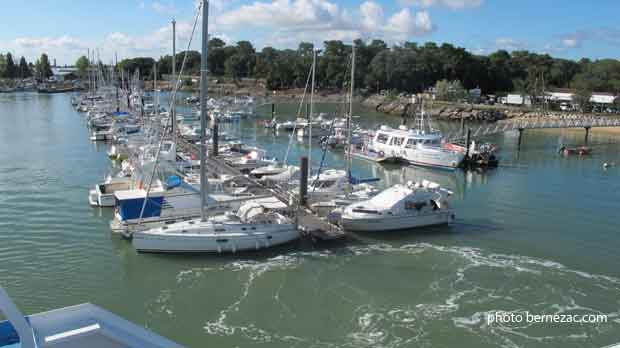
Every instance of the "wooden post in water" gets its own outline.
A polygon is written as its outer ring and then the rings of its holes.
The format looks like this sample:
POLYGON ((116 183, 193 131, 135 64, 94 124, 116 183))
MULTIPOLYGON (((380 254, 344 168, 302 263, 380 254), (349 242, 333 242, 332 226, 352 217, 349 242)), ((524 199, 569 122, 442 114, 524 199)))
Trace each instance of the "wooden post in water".
POLYGON ((275 104, 276 103, 272 103, 271 106, 271 114, 272 120, 274 120, 276 115, 275 104))
POLYGON ((524 129, 523 128, 519 128, 518 130, 519 134, 518 139, 518 151, 520 151, 522 141, 522 137, 524 129))
POLYGON ((465 118, 463 117, 461 117, 461 134, 464 134, 465 128, 465 118))
POLYGON ((585 143, 587 146, 589 139, 589 134, 591 127, 589 126, 585 127, 584 127, 586 132, 585 135, 585 143))
POLYGON ((465 161, 469 161, 469 153, 471 138, 471 130, 472 129, 468 128, 467 133, 465 147, 466 145, 465 161))
POLYGON ((299 201, 299 206, 305 206, 307 202, 308 180, 308 157, 302 156, 300 162, 300 166, 301 174, 300 178, 299 201))
POLYGON ((213 148, 212 153, 213 157, 217 157, 219 153, 219 141, 218 136, 219 138, 219 124, 216 120, 213 123, 213 135, 212 133, 213 139, 213 148))

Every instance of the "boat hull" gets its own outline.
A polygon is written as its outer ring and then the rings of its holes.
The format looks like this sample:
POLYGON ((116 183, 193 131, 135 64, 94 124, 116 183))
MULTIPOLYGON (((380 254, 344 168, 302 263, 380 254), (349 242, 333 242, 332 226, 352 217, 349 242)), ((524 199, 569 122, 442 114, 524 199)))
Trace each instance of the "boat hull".
POLYGON ((378 218, 360 217, 360 218, 344 215, 341 218, 341 225, 346 230, 356 232, 376 232, 389 231, 406 230, 429 226, 448 224, 454 221, 454 212, 450 210, 447 210, 435 213, 393 217, 388 217, 382 216, 378 218))
POLYGON ((180 234, 167 235, 157 234, 152 234, 147 231, 143 232, 135 232, 133 235, 132 243, 136 250, 140 252, 159 253, 233 253, 237 252, 259 250, 290 242, 299 238, 299 232, 293 227, 289 228, 282 228, 269 232, 232 234, 224 233, 219 234, 215 233, 205 235, 193 234, 184 235, 180 234))

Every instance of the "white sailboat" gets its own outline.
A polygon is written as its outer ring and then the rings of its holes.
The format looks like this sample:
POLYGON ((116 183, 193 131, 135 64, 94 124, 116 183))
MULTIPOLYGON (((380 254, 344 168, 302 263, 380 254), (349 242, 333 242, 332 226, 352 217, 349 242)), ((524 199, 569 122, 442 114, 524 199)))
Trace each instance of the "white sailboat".
POLYGON ((376 232, 411 229, 419 227, 452 223, 455 217, 454 211, 450 208, 448 200, 452 193, 435 183, 424 180, 420 183, 414 183, 410 182, 405 185, 398 184, 385 190, 374 197, 368 200, 353 204, 345 208, 341 216, 341 224, 346 230, 362 232, 376 232))
POLYGON ((139 252, 194 253, 213 253, 232 252, 261 249, 288 242, 299 238, 299 233, 296 225, 289 219, 283 215, 253 203, 249 203, 241 207, 236 215, 231 213, 218 217, 208 217, 206 213, 207 194, 206 153, 207 103, 207 70, 208 10, 208 1, 204 1, 202 11, 203 28, 202 37, 201 82, 201 129, 200 154, 201 218, 172 224, 149 230, 134 232, 132 243, 139 252))

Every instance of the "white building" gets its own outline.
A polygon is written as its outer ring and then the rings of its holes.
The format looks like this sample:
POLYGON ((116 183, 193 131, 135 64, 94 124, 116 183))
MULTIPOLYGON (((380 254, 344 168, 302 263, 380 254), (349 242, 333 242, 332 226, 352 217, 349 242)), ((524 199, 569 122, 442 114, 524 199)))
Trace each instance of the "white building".
POLYGON ((618 97, 618 96, 615 95, 611 93, 594 92, 590 98, 590 102, 594 104, 605 105, 609 105, 614 104, 618 97))

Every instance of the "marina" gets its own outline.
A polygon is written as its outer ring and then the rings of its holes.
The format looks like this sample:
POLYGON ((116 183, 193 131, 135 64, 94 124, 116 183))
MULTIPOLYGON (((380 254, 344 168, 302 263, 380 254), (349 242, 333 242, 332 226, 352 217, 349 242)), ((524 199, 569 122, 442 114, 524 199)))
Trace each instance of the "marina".
MULTIPOLYGON (((531 96, 509 95, 498 98, 464 80, 439 80, 426 89, 427 80, 412 88, 404 70, 390 77, 398 88, 381 91, 376 65, 383 58, 386 71, 400 59, 424 59, 422 52, 449 51, 455 47, 411 44, 369 52, 382 45, 377 41, 339 46, 340 41, 326 41, 324 52, 304 42, 297 51, 266 48, 258 56, 249 41, 239 41, 232 56, 218 61, 230 46, 219 38, 210 38, 209 1, 194 3, 195 21, 180 24, 187 49, 177 55, 177 21, 171 23, 172 55, 159 59, 141 58, 103 63, 98 48, 62 71, 43 54, 34 68, 36 89, 20 89, 11 55, 0 55, 3 75, 9 76, 0 101, 0 348, 73 347, 113 348, 204 347, 508 347, 618 347, 620 343, 620 237, 616 220, 620 187, 620 118, 614 115, 615 94, 546 93, 544 71, 531 96), (508 117, 505 110, 446 107, 434 108, 450 98, 452 105, 472 102, 515 104, 535 110, 508 117), (287 90, 285 70, 294 76, 295 92, 288 96, 277 95, 287 90), (208 77, 216 72, 232 76, 232 83, 208 77), (298 57, 270 67, 265 61, 284 57, 298 57), (248 83, 271 93, 247 92, 248 83), (254 70, 265 73, 265 79, 249 79, 254 70), (386 110, 400 109, 400 117, 387 115, 386 110), (375 95, 368 95, 376 78, 375 95), (397 93, 399 87, 416 93, 397 93), (548 111, 552 103, 562 111, 548 111)), ((368 11, 384 11, 380 4, 366 3, 359 8, 368 26, 368 11)), ((442 66, 444 75, 457 74, 459 62, 442 66)), ((388 33, 408 9, 387 19, 388 33)), ((20 81, 30 68, 23 56, 19 63, 20 81)), ((214 4, 215 17, 224 17, 225 5, 214 4)), ((500 51, 488 61, 497 64, 497 56, 521 54, 500 51)), ((580 80, 591 61, 581 61, 580 80)), ((249 12, 264 3, 241 6, 249 12)), ((530 80, 539 70, 528 70, 530 80)))
MULTIPOLYGON (((509 307, 514 293, 492 280, 484 280, 472 272, 485 269, 485 279, 519 279, 519 284, 533 284, 551 280, 559 284, 551 289, 516 292, 528 304, 533 296, 550 305, 575 303, 613 315, 606 305, 616 297, 617 264, 615 226, 612 220, 619 167, 603 168, 602 163, 619 162, 613 135, 593 130, 589 144, 595 150, 591 156, 563 158, 557 155, 558 143, 582 143, 582 132, 529 131, 517 153, 517 134, 494 135, 489 139, 498 145, 503 166, 487 172, 448 172, 407 166, 379 165, 354 159, 355 176, 380 178, 379 187, 426 179, 438 183, 454 192, 452 204, 457 213, 455 223, 415 233, 355 234, 344 243, 301 241, 259 253, 214 257, 169 257, 136 253, 131 243, 108 231, 114 208, 93 208, 88 205, 87 191, 117 164, 109 160, 105 143, 91 143, 81 115, 71 108, 68 95, 44 95, 27 93, 3 96, 1 106, 13 131, 3 128, 2 139, 17 148, 28 149, 29 163, 16 160, 24 153, 2 152, 3 231, 2 242, 9 289, 17 289, 16 300, 29 314, 82 302, 93 302, 189 347, 205 341, 249 345, 268 340, 272 346, 290 346, 290 342, 279 335, 291 335, 312 345, 318 339, 344 345, 357 341, 346 336, 356 331, 371 336, 373 331, 352 323, 330 334, 312 330, 306 325, 325 315, 310 309, 322 302, 324 290, 339 284, 367 291, 356 296, 349 307, 334 299, 331 305, 340 307, 346 317, 370 317, 373 324, 389 333, 393 324, 412 334, 425 329, 429 341, 440 340, 439 326, 452 327, 452 316, 460 317, 477 307, 476 300, 459 294, 486 283, 500 289, 493 292, 481 290, 477 298, 501 297, 499 306, 509 307), (366 278, 368 257, 381 266, 386 283, 403 276, 396 264, 406 263, 407 274, 416 279, 415 289, 431 288, 434 282, 444 282, 444 290, 413 301, 421 306, 439 306, 457 295, 459 308, 451 307, 434 320, 419 311, 411 317, 431 321, 426 325, 407 324, 407 319, 387 315, 389 311, 413 311, 404 293, 393 293, 387 298, 366 278), (292 313, 307 313, 297 325, 284 325, 279 313, 268 322, 252 318, 268 308, 260 304, 282 285, 281 298, 268 303, 280 307, 279 300, 293 309, 283 316, 290 320, 292 313), (19 289, 43 282, 49 287, 60 289, 77 275, 80 283, 66 291, 43 289, 27 292, 44 300, 36 303, 20 295, 19 289), (579 298, 561 284, 596 294, 599 304, 579 298), (558 217, 575 202, 586 208, 558 221, 558 217), (23 267, 26 258, 49 265, 33 271, 23 267), (297 281, 318 293, 303 292, 304 300, 299 302, 293 294, 299 291, 297 281), (434 274, 419 273, 431 263, 441 268, 434 274), (244 316, 219 318, 236 307, 244 316), (195 300, 204 292, 213 293, 217 300, 195 300), (464 283, 456 276, 461 268, 470 270, 464 283), (172 324, 171 319, 197 322, 189 325, 172 324), (385 304, 366 306, 366 302, 379 300, 385 304), (597 233, 583 233, 595 224, 597 233), (20 276, 24 271, 32 275, 29 281, 20 276), (190 299, 199 312, 188 309, 190 299), (586 259, 577 256, 594 249, 586 259), (548 187, 541 195, 540 180, 548 187), (318 268, 329 267, 316 276, 318 268), (31 147, 31 140, 42 146, 31 147), (69 170, 77 163, 80 170, 69 170), (518 271, 525 268, 534 273, 518 271)), ((234 125, 221 125, 222 131, 240 136, 246 143, 261 145, 274 157, 284 158, 289 133, 277 135, 259 126, 253 118, 234 125)), ((596 334, 593 328, 581 328, 601 346, 614 340, 614 334, 596 334)), ((299 165, 298 159, 308 151, 304 144, 295 142, 291 150, 292 164, 299 165)), ((458 333, 460 339, 476 343, 487 335, 482 328, 477 334, 458 333)), ((343 154, 327 152, 326 164, 342 165, 343 154)), ((375 122, 380 115, 364 112, 365 122, 375 122)), ((400 334, 393 332, 394 338, 384 337, 372 342, 394 342, 400 334)), ((269 106, 263 107, 257 117, 270 118, 269 106)), ((318 146, 312 156, 319 160, 322 151, 318 146)), ((281 105, 280 110, 295 109, 296 105, 281 105)), ((568 331, 558 328, 557 341, 568 331)), ((319 105, 319 109, 329 112, 331 105, 319 105)), ((450 124, 438 124, 448 133, 450 124)))

